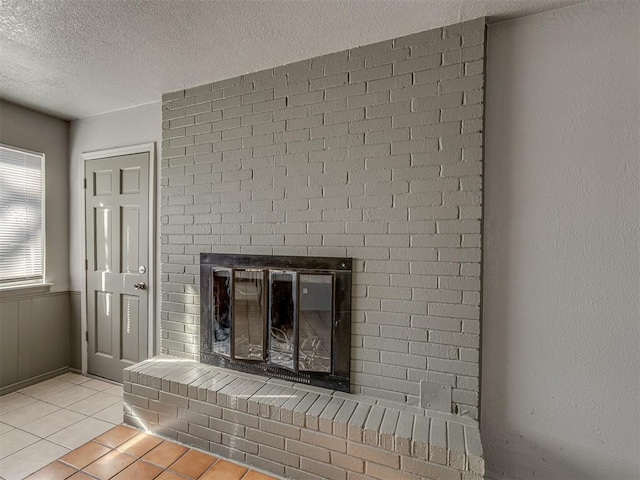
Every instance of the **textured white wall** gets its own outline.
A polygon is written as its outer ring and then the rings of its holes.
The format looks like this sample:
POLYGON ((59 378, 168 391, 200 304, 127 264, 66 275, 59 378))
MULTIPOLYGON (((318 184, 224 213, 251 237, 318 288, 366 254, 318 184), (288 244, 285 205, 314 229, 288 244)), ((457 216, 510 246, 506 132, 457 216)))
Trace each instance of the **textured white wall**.
POLYGON ((69 287, 69 259, 68 254, 69 232, 67 228, 69 217, 68 169, 69 165, 69 122, 53 117, 7 102, 0 102, 0 142, 13 146, 38 152, 45 153, 46 213, 46 230, 45 234, 46 260, 45 271, 46 281, 52 283, 51 291, 66 291, 69 287))
POLYGON ((594 2, 497 25, 489 28, 486 127, 486 196, 483 343, 481 428, 489 470, 511 479, 640 479, 640 322, 639 179, 640 2, 594 2))

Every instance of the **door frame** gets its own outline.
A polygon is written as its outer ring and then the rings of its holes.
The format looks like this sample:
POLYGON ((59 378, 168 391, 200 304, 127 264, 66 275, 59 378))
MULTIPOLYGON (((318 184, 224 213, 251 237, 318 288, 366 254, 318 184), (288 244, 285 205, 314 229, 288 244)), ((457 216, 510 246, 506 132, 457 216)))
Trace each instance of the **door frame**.
POLYGON ((88 329, 87 294, 87 249, 86 242, 87 238, 86 223, 86 188, 85 184, 86 174, 86 161, 140 153, 149 153, 149 236, 148 240, 149 252, 148 280, 149 284, 148 307, 148 350, 147 354, 149 358, 153 357, 159 346, 158 324, 155 320, 156 306, 158 298, 158 288, 160 284, 159 274, 156 269, 156 193, 157 189, 156 180, 155 142, 108 149, 85 152, 81 153, 81 177, 82 213, 81 230, 82 240, 81 245, 82 259, 81 311, 82 373, 88 374, 88 345, 86 333, 88 329))

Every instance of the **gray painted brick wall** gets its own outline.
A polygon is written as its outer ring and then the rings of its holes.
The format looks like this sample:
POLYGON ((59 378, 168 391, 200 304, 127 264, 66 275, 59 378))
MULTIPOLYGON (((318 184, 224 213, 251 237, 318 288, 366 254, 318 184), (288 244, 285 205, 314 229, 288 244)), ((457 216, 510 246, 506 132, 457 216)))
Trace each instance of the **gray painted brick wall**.
POLYGON ((485 19, 480 19, 382 42, 164 95, 161 194, 161 255, 162 271, 161 352, 189 358, 198 358, 199 290, 199 253, 206 252, 354 257, 353 292, 352 391, 417 405, 420 379, 451 385, 456 411, 476 417, 479 397, 480 293, 485 19))

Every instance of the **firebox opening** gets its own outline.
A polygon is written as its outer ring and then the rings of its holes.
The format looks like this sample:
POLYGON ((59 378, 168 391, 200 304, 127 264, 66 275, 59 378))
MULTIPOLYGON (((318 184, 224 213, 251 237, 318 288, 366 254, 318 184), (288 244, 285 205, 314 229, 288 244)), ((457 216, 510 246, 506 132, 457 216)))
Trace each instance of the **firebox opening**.
POLYGON ((201 254, 201 361, 237 369, 348 391, 349 387, 351 259, 304 257, 275 257, 265 256, 201 254))

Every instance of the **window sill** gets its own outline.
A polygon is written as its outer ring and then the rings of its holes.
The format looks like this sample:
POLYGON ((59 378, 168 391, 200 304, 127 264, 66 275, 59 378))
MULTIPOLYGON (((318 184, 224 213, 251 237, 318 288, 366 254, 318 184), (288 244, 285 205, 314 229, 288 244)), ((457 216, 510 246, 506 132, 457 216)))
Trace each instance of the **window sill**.
POLYGON ((16 297, 33 295, 35 294, 48 293, 53 283, 38 283, 36 284, 19 284, 0 286, 0 300, 16 297))

